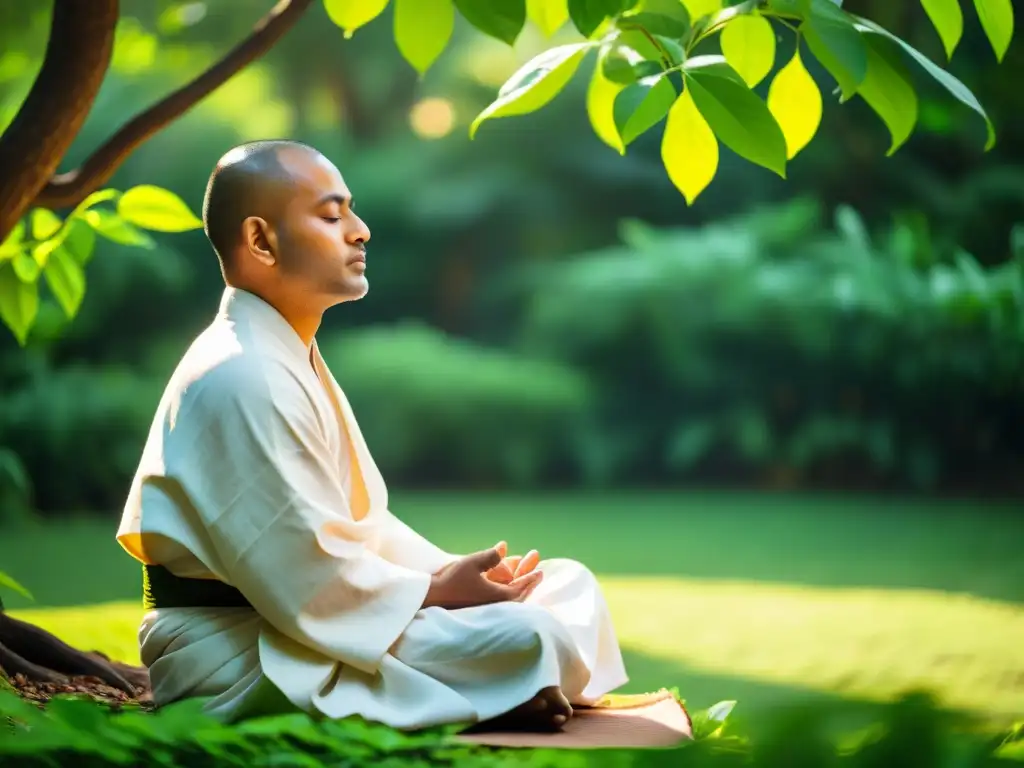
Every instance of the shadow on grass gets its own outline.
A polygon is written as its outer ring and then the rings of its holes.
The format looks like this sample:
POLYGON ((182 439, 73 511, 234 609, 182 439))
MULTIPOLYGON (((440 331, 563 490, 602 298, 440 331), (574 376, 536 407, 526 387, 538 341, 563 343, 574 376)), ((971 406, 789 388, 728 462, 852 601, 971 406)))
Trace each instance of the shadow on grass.
MULTIPOLYGON (((838 692, 826 692, 727 675, 707 673, 657 657, 626 650, 624 654, 631 680, 620 692, 635 693, 675 687, 691 713, 705 709, 723 700, 735 700, 737 704, 730 717, 740 731, 756 739, 767 734, 778 722, 774 716, 781 710, 798 707, 827 709, 836 732, 848 732, 877 723, 886 708, 886 702, 838 692)), ((978 714, 942 707, 941 712, 960 718, 979 718, 978 714)), ((981 718, 986 725, 1001 727, 1011 725, 1012 718, 981 718)))

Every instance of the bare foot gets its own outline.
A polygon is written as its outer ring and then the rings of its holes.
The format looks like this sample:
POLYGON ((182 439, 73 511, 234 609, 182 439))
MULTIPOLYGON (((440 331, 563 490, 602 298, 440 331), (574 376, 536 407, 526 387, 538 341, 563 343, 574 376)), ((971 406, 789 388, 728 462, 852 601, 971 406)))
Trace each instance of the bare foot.
POLYGON ((560 730, 573 715, 572 707, 558 686, 552 686, 543 689, 528 701, 507 713, 478 725, 473 730, 497 731, 504 730, 538 732, 560 730))

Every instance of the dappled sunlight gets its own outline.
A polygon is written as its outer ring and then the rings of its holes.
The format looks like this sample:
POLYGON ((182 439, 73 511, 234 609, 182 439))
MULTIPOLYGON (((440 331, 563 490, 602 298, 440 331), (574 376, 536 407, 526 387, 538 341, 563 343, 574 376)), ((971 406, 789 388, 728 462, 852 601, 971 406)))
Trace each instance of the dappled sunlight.
MULTIPOLYGON (((687 692, 686 681, 692 676, 715 676, 715 699, 737 698, 753 684, 758 687, 881 702, 914 687, 933 690, 945 706, 1000 718, 1024 714, 1024 667, 1019 650, 1024 644, 1024 606, 973 597, 926 590, 827 588, 735 580, 617 576, 600 577, 627 660, 638 659, 628 691, 646 690, 661 686, 680 686, 681 696, 707 695, 706 686, 687 692)), ((37 624, 79 647, 100 650, 123 661, 138 662, 137 632, 143 609, 136 600, 82 607, 19 610, 14 615, 37 624)))
POLYGON ((206 119, 214 118, 219 122, 231 125, 237 132, 240 141, 261 139, 270 136, 283 136, 291 134, 294 129, 297 109, 291 100, 279 97, 277 80, 272 69, 258 63, 240 72, 216 91, 196 109, 206 111, 206 119), (245 115, 245 120, 239 120, 239 115, 245 115))
POLYGON ((451 101, 447 99, 434 97, 423 99, 414 105, 410 113, 410 123, 414 131, 420 138, 431 139, 438 139, 450 134, 455 125, 456 119, 455 109, 451 101))
POLYGON ((1019 649, 1024 646, 1024 607, 972 596, 924 590, 827 588, 751 581, 620 576, 601 578, 623 647, 699 671, 879 701, 916 686, 937 691, 946 706, 1010 716, 1024 714, 1024 664, 1019 649))

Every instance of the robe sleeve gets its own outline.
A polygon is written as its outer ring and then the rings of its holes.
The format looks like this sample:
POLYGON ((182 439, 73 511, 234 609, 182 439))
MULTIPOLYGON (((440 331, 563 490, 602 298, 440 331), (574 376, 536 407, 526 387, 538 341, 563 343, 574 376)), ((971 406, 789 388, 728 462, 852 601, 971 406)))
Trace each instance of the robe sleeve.
POLYGON ((379 548, 380 555, 394 563, 426 573, 435 574, 445 566, 459 559, 460 555, 448 553, 435 545, 389 511, 385 511, 383 527, 379 548))
POLYGON ((193 386, 176 416, 183 433, 179 440, 165 440, 165 448, 174 445, 176 455, 164 456, 170 467, 183 481, 212 544, 222 562, 228 582, 241 591, 261 616, 287 637, 343 663, 372 674, 422 606, 430 584, 430 574, 386 560, 365 545, 369 531, 353 519, 324 430, 312 401, 295 376, 282 365, 280 370, 246 370, 224 373, 193 386))

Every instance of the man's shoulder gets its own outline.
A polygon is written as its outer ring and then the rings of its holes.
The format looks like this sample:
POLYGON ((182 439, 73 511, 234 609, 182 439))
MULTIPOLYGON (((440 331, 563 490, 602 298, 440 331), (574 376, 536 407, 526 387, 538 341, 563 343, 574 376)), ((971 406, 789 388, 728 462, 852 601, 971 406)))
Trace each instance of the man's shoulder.
POLYGON ((228 327, 214 323, 197 337, 183 357, 175 374, 177 388, 183 400, 212 408, 225 407, 241 401, 251 405, 279 402, 301 394, 302 387, 291 366, 277 353, 273 345, 260 344, 241 338, 228 327))

